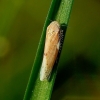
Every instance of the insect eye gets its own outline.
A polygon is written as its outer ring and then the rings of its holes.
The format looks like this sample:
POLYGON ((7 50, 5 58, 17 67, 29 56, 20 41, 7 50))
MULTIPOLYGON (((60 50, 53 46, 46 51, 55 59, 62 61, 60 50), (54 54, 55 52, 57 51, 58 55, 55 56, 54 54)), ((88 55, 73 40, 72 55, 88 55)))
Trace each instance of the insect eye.
POLYGON ((55 31, 54 30, 50 33, 53 34, 55 31))

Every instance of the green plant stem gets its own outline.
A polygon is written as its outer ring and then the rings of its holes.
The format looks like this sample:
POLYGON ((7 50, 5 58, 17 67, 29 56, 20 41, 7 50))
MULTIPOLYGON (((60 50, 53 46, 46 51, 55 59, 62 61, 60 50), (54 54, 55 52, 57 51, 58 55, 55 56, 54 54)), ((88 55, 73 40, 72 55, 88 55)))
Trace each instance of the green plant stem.
MULTIPOLYGON (((74 0, 52 0, 52 1, 48 15, 45 22, 41 38, 39 44, 36 55, 34 63, 31 74, 28 84, 24 97, 24 100, 50 100, 51 95, 53 87, 55 80, 57 70, 57 66, 58 62, 54 66, 54 67, 51 77, 50 81, 40 81, 40 75, 39 77, 40 70, 43 54, 45 40, 46 30, 47 27, 50 22, 50 20, 55 20, 59 22, 62 27, 63 33, 65 38, 65 34, 68 23, 69 18, 72 5, 73 1, 74 0)), ((60 56, 61 51, 59 54, 59 58, 60 56)), ((56 60, 59 61, 59 60, 60 59, 56 60)), ((62 43, 63 45, 63 42, 62 43)))

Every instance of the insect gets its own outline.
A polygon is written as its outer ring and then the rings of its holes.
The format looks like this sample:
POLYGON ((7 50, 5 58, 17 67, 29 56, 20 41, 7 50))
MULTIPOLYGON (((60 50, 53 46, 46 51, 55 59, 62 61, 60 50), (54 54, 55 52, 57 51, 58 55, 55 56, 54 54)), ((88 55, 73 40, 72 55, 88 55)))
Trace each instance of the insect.
POLYGON ((57 58, 58 53, 60 46, 60 25, 57 21, 53 21, 53 23, 52 21, 48 27, 47 26, 46 35, 45 46, 44 50, 43 59, 40 72, 40 79, 41 81, 48 80, 52 71, 54 65, 57 58))

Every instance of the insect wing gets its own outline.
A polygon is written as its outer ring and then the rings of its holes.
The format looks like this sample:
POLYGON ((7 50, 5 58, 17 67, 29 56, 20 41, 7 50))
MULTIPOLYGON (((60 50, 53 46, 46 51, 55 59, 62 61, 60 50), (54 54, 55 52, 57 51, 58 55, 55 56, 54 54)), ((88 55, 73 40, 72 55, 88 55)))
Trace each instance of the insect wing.
POLYGON ((52 24, 54 25, 50 24, 47 29, 46 36, 45 47, 44 52, 42 65, 40 75, 40 79, 41 81, 46 80, 47 80, 50 75, 55 62, 58 54, 58 46, 57 48, 60 39, 59 38, 60 27, 54 24, 52 24))

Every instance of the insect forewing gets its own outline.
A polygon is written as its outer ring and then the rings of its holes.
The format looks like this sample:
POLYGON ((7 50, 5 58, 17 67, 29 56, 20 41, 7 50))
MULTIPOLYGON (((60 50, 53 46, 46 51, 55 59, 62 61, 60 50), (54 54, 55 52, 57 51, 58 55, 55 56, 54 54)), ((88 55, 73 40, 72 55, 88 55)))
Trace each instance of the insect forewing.
POLYGON ((59 45, 60 37, 59 38, 60 30, 60 26, 58 22, 56 21, 55 21, 51 22, 51 24, 47 27, 46 36, 45 45, 43 58, 40 74, 40 80, 42 81, 47 80, 50 75, 55 62, 58 54, 59 47, 58 43, 59 45))

